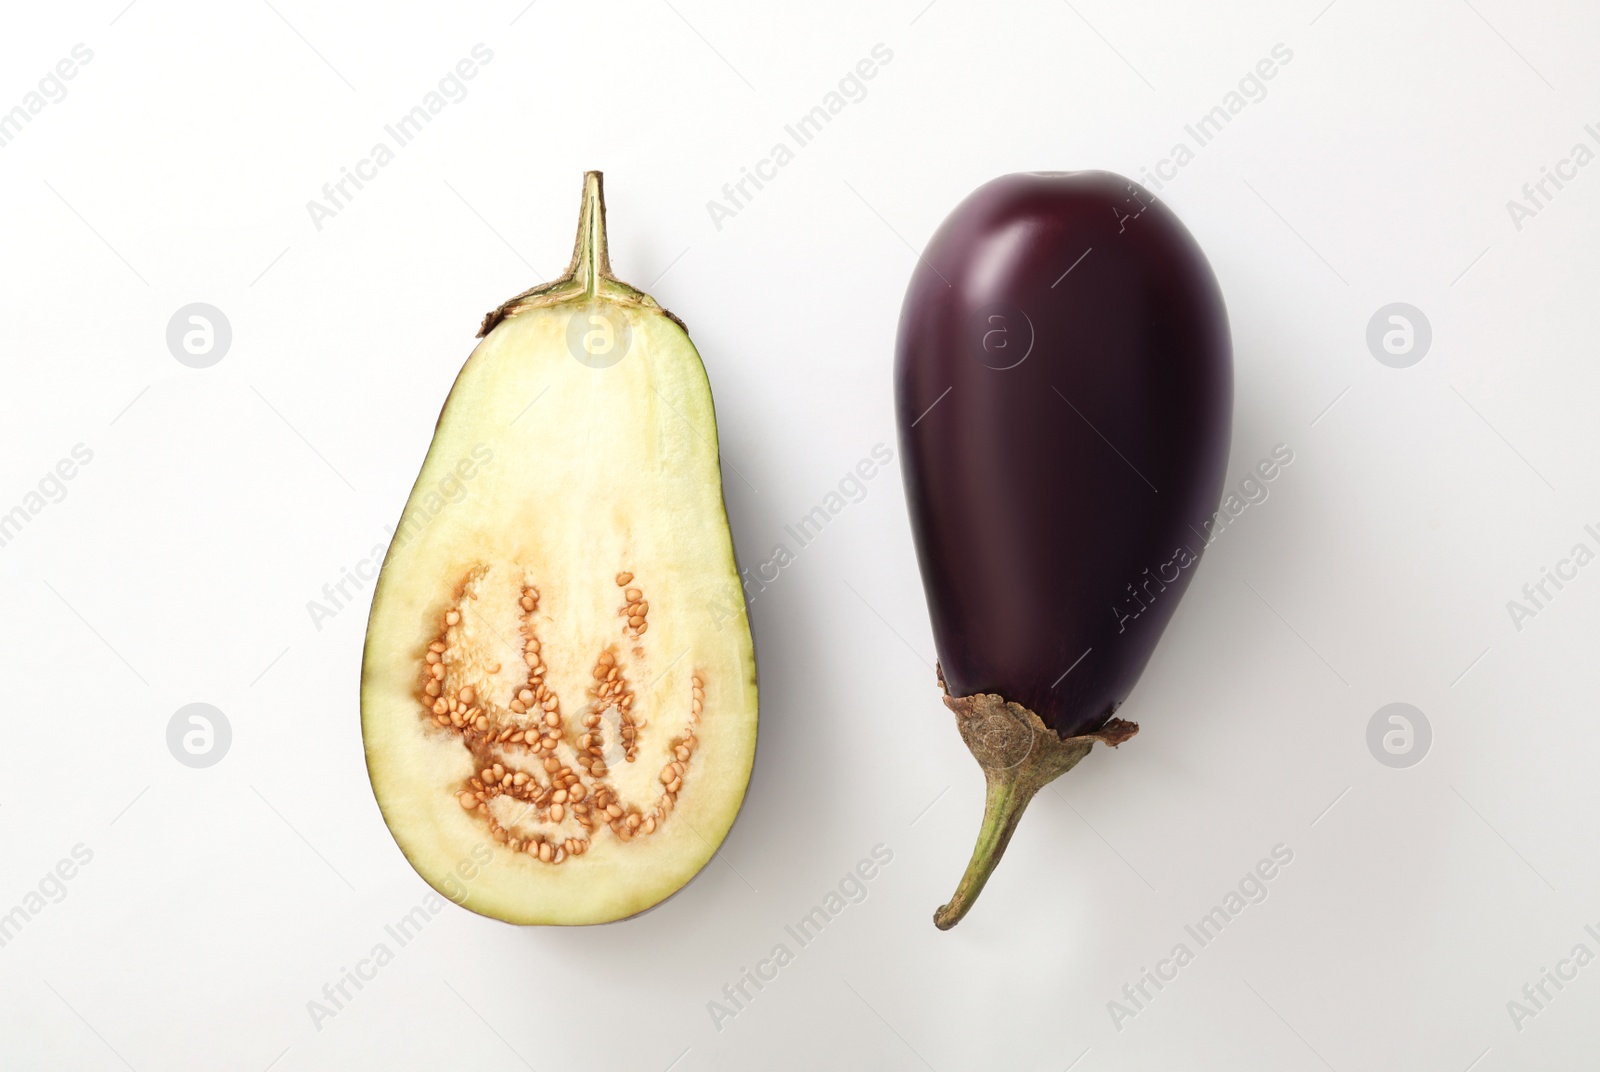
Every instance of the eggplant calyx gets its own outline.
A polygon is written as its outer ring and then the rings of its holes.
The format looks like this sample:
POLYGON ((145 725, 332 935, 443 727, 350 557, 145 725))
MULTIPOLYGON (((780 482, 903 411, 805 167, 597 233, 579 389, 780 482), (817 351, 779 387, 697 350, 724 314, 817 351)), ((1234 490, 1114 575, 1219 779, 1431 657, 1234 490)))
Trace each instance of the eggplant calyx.
POLYGON ((998 864, 1029 803, 1040 789, 1078 764, 1098 741, 1116 747, 1139 731, 1136 723, 1112 717, 1093 733, 1063 739, 1043 723, 1036 713, 997 694, 976 694, 964 697, 949 696, 941 672, 939 678, 945 704, 954 712, 959 732, 984 771, 986 782, 985 811, 974 851, 952 899, 933 915, 936 927, 948 931, 966 915, 998 864))
POLYGON ((478 336, 483 338, 499 323, 530 309, 569 302, 593 303, 604 301, 654 308, 659 306, 650 296, 619 280, 612 274, 609 262, 602 172, 589 170, 586 174, 572 259, 566 271, 559 279, 536 286, 510 299, 484 317, 478 336))

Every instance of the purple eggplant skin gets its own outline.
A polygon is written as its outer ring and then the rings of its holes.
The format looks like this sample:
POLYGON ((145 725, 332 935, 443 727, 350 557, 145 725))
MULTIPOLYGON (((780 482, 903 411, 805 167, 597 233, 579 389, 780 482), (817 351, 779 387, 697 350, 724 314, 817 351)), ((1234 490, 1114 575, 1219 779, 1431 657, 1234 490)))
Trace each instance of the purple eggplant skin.
POLYGON ((1030 709, 1063 738, 1084 734, 1101 726, 1131 692, 1195 571, 1225 478, 1232 407, 1231 344, 1220 289, 1198 245, 1172 212, 1140 186, 1112 173, 1092 172, 1010 174, 981 186, 948 217, 925 251, 908 289, 898 328, 896 395, 904 478, 940 665, 952 696, 995 692, 1030 709))
MULTIPOLYGON (((950 698, 993 694, 1033 712, 1061 740, 1102 731, 1139 679, 1198 564, 1221 494, 1229 450, 1232 401, 1231 346, 1226 312, 1218 284, 1196 241, 1170 210, 1140 185, 1110 172, 1008 174, 979 187, 945 219, 913 271, 898 325, 895 393, 904 482, 942 676, 950 698)), ((1037 787, 1004 805, 1020 812, 1037 787)), ((994 791, 992 760, 979 755, 994 791)), ((1010 830, 990 849, 996 861, 1010 830)))

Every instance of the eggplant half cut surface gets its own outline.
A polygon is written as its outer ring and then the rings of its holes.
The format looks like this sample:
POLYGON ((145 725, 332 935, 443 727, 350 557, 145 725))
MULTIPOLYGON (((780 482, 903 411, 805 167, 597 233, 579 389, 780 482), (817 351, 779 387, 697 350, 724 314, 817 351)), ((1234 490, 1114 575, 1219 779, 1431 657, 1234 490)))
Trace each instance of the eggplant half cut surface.
POLYGON ((757 727, 755 660, 722 494, 716 425, 707 375, 683 325, 647 296, 610 276, 600 174, 586 175, 573 262, 563 278, 521 294, 485 317, 480 342, 457 377, 377 581, 366 639, 361 686, 363 736, 370 779, 384 819, 407 860, 436 890, 472 911, 518 924, 590 924, 622 919, 662 902, 702 870, 735 822, 752 769, 757 727))

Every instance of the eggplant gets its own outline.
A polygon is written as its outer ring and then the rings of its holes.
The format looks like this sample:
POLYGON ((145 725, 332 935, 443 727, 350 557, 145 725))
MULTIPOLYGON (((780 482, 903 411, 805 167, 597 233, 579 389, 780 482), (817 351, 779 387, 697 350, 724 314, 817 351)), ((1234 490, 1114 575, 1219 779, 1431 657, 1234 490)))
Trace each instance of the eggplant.
POLYGON ((959 923, 985 885, 1034 793, 1084 758, 1097 740, 1115 747, 1139 729, 1114 715, 1141 675, 1198 565, 1221 495, 1229 450, 1232 403, 1231 343, 1221 289, 1195 240, 1172 212, 1140 185, 1110 172, 1083 171, 1003 175, 970 194, 939 227, 912 274, 899 321, 895 376, 897 422, 909 512, 938 655, 939 686, 987 781, 985 812, 975 850, 953 898, 934 915, 940 930, 959 923))

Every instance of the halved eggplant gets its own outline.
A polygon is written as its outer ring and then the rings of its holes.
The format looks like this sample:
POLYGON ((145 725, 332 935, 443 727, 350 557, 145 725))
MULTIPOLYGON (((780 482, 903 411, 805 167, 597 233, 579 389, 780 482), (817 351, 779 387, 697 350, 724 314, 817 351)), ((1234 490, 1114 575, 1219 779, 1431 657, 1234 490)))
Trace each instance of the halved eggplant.
POLYGON ((362 716, 369 776, 385 821, 408 860, 433 887, 475 912, 522 924, 589 924, 621 919, 653 906, 686 884, 710 859, 737 816, 751 770, 756 740, 757 697, 753 649, 723 501, 712 398, 703 365, 682 324, 647 296, 610 276, 600 173, 586 175, 573 263, 561 279, 518 296, 485 317, 479 343, 455 382, 376 584, 363 661, 362 716))

